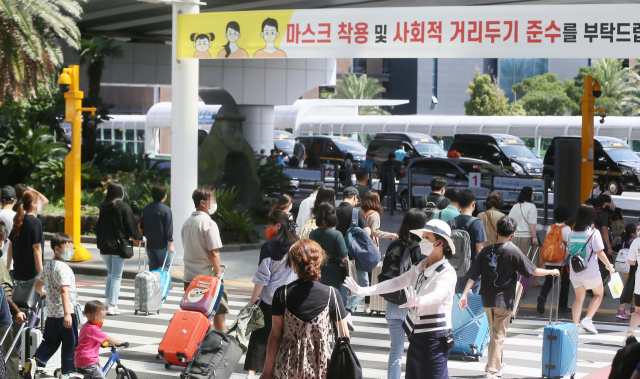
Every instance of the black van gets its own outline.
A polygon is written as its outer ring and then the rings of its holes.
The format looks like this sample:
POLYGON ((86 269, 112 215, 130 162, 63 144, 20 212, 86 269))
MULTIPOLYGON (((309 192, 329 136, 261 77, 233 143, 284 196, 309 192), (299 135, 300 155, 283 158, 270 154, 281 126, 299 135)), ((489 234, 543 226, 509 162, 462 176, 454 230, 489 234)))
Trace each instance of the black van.
POLYGON ((337 163, 342 166, 346 162, 359 166, 360 162, 364 161, 366 156, 366 148, 358 141, 349 137, 331 136, 319 136, 299 136, 300 142, 305 146, 306 154, 305 163, 308 168, 319 168, 322 164, 337 163))
MULTIPOLYGON (((630 148, 628 144, 622 140, 616 138, 600 136, 594 137, 594 182, 602 175, 607 179, 607 189, 614 195, 619 195, 624 191, 640 191, 640 158, 630 148)), ((557 137, 555 137, 549 146, 544 158, 544 174, 553 178, 554 174, 555 154, 555 142, 557 137)), ((570 138, 581 139, 581 136, 564 136, 563 138, 570 138)))
POLYGON ((448 152, 456 151, 463 157, 482 159, 501 167, 506 172, 513 175, 541 176, 543 169, 543 162, 524 143, 521 139, 515 136, 503 134, 456 134, 450 147, 448 152))
POLYGON ((369 144, 366 155, 366 160, 373 162, 373 170, 376 171, 380 168, 382 163, 387 160, 389 154, 398 150, 402 144, 410 159, 426 157, 446 157, 447 153, 438 144, 433 138, 425 134, 419 133, 406 133, 385 132, 381 133, 377 133, 374 138, 369 144))

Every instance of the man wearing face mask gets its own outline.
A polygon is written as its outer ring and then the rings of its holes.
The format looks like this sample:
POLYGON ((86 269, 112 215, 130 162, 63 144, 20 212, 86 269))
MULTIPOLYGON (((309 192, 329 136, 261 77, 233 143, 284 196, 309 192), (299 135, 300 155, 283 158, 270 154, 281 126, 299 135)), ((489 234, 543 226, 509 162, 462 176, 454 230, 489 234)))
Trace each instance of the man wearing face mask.
POLYGON ((352 292, 362 296, 381 294, 404 290, 407 301, 399 308, 411 308, 402 327, 410 340, 406 361, 405 379, 447 379, 449 350, 453 347, 451 312, 456 279, 455 269, 449 264, 449 260, 455 252, 455 247, 451 239, 451 230, 448 224, 440 220, 430 220, 422 229, 410 231, 420 240, 420 249, 424 259, 402 275, 370 287, 361 287, 350 278, 346 278, 344 283, 352 292))
POLYGON ((68 378, 68 374, 75 372, 74 357, 74 351, 78 342, 78 322, 74 315, 75 311, 74 306, 77 300, 74 273, 65 262, 72 259, 75 251, 72 238, 68 234, 58 233, 52 237, 51 247, 54 252, 54 258, 46 263, 35 284, 36 291, 43 297, 47 294, 47 317, 45 323, 45 331, 43 335, 43 341, 36 351, 35 356, 24 363, 24 379, 34 378, 35 366, 44 367, 61 345, 61 365, 62 377, 68 378), (46 290, 42 287, 46 286, 46 290))
MULTIPOLYGON (((192 196, 196 209, 183 225, 181 232, 184 254, 184 289, 186 290, 193 279, 199 275, 209 276, 213 275, 220 279, 221 275, 219 249, 223 247, 221 241, 218 227, 211 217, 217 210, 217 206, 214 188, 209 187, 196 189, 192 196)), ((225 333, 226 327, 225 314, 229 313, 226 289, 224 289, 223 296, 214 319, 214 328, 225 333)))
POLYGON ((149 270, 168 270, 174 257, 175 249, 173 245, 173 229, 172 212, 170 208, 164 204, 167 197, 167 191, 165 186, 161 184, 157 184, 151 189, 151 194, 154 201, 146 205, 142 211, 139 223, 139 227, 143 235, 147 240, 145 245, 148 258, 149 258, 149 270))
POLYGON ((515 236, 517 221, 505 215, 497 222, 498 243, 483 248, 476 258, 466 276, 467 283, 457 306, 462 310, 466 308, 468 294, 477 279, 481 277, 480 296, 489 322, 490 332, 490 340, 488 346, 488 362, 485 368, 485 379, 497 379, 501 377, 506 366, 503 360, 502 346, 505 340, 515 301, 517 277, 518 273, 524 277, 553 275, 559 276, 559 269, 550 270, 538 268, 513 244, 508 242, 515 236))

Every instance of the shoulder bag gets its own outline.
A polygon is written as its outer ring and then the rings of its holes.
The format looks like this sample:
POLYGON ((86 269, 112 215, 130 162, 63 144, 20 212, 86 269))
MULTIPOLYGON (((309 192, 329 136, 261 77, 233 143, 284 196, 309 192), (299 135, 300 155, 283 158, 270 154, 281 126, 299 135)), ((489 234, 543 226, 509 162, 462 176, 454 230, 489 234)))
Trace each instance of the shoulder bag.
MULTIPOLYGON (((335 292, 333 287, 330 287, 330 294, 334 299, 336 307, 336 318, 338 327, 337 338, 334 342, 333 350, 327 370, 327 378, 338 379, 362 379, 363 377, 361 365, 350 343, 349 338, 343 335, 344 331, 342 327, 340 311, 335 292)), ((330 320, 330 322, 333 329, 333 324, 330 320)), ((332 337, 336 334, 337 333, 332 333, 332 337)))
POLYGON ((124 259, 128 259, 132 258, 134 254, 133 245, 132 241, 128 240, 124 238, 120 238, 118 241, 116 248, 117 251, 119 256, 124 259))
MULTIPOLYGON (((587 264, 584 259, 584 258, 581 257, 581 253, 583 249, 585 249, 590 240, 593 236, 593 232, 590 237, 587 240, 585 244, 576 254, 571 257, 571 265, 575 273, 577 273, 581 272, 585 270, 587 266, 587 264)), ((588 261, 590 261, 592 257, 594 252, 592 251, 589 257, 588 261)), ((594 233, 596 232, 595 230, 594 233)))

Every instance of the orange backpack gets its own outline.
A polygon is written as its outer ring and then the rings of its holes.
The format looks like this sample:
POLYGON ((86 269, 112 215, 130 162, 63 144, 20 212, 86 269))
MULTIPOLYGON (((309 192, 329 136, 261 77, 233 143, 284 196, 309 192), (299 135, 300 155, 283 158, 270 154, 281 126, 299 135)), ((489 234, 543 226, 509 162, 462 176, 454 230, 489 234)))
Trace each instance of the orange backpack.
POLYGON ((542 247, 541 255, 543 262, 548 263, 561 263, 566 255, 566 248, 562 236, 562 230, 564 227, 568 227, 568 225, 564 225, 560 226, 556 225, 551 225, 551 229, 546 236, 545 241, 542 247))

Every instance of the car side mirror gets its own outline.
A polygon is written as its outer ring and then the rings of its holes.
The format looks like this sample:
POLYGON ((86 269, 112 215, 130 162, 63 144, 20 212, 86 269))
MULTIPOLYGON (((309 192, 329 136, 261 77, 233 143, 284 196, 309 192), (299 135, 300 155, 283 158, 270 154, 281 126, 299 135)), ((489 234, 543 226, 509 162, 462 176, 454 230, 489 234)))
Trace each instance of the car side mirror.
POLYGON ((498 157, 500 155, 499 152, 494 152, 493 155, 493 157, 498 157))
POLYGON ((603 156, 602 156, 598 158, 598 161, 601 162, 605 162, 606 160, 607 159, 603 156))

